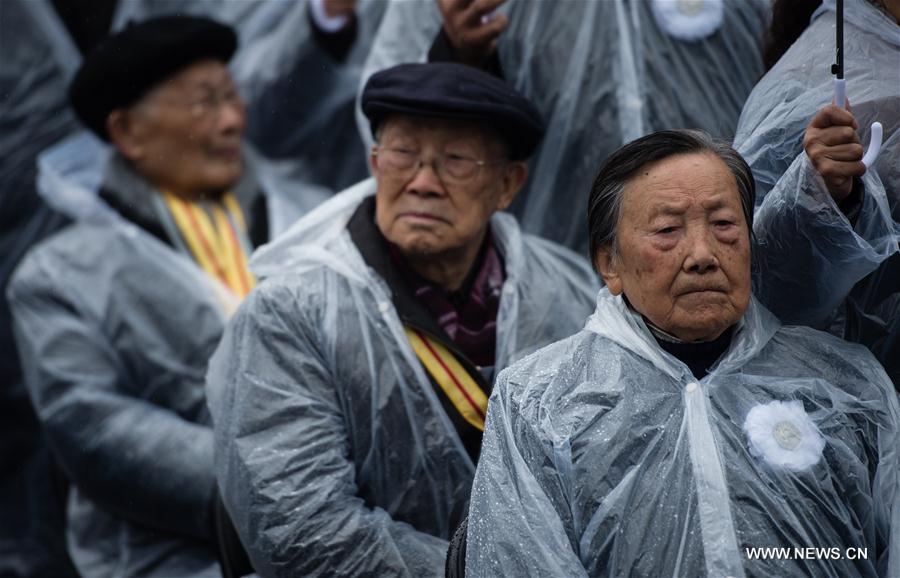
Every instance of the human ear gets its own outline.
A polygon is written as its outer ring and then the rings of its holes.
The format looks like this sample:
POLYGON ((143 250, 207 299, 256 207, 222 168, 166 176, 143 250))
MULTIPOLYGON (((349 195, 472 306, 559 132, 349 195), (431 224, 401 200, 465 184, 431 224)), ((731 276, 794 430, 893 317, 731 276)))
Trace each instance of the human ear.
POLYGON ((368 159, 369 168, 372 175, 377 176, 378 172, 378 163, 377 148, 377 144, 372 146, 368 159))
POLYGON ((614 295, 618 295, 622 293, 622 281, 618 271, 619 263, 617 258, 609 247, 603 247, 598 249, 594 257, 594 263, 595 269, 599 272, 610 292, 614 295))
POLYGON ((501 211, 506 209, 512 202, 526 181, 528 174, 528 167, 526 163, 522 162, 511 162, 506 167, 502 179, 502 190, 498 202, 496 210, 501 211))
POLYGON ((140 131, 135 120, 128 110, 124 109, 115 109, 107 115, 106 124, 106 129, 112 143, 121 154, 131 161, 136 161, 142 159, 145 153, 140 136, 140 131))

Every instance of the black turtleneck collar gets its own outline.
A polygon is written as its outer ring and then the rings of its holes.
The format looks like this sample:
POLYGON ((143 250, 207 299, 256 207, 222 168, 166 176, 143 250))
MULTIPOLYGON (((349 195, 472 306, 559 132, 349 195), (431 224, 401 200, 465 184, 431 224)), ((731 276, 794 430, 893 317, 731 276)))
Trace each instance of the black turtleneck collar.
POLYGON ((709 370, 730 346, 734 331, 734 325, 725 330, 718 338, 707 342, 678 342, 669 340, 651 331, 658 345, 664 350, 686 364, 697 379, 701 379, 707 375, 709 370))

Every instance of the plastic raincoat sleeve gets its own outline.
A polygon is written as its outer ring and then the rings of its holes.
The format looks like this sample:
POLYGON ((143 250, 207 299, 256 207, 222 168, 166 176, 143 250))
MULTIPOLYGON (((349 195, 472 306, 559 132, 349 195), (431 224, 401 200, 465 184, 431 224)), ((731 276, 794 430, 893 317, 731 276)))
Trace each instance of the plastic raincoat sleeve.
MULTIPOLYGON (((448 542, 392 519, 383 509, 370 507, 357 494, 354 465, 349 456, 348 430, 357 421, 344 413, 340 389, 332 380, 329 369, 335 362, 316 340, 329 319, 313 319, 320 305, 314 302, 327 292, 304 296, 276 283, 277 278, 267 280, 248 296, 229 326, 210 363, 207 390, 216 430, 216 466, 222 497, 256 570, 264 577, 359 575, 376 576, 423 576, 442 575, 448 542)), ((313 275, 303 275, 303 285, 317 284, 313 275)))
POLYGON ((230 65, 235 79, 248 103, 248 136, 267 157, 293 162, 296 166, 297 189, 302 192, 308 187, 318 184, 336 192, 368 176, 366 151, 355 130, 354 104, 362 62, 384 8, 384 2, 362 2, 357 8, 358 33, 349 52, 341 62, 334 59, 317 39, 309 20, 308 2, 284 3, 261 2, 244 24, 235 18, 233 22, 241 32, 241 48, 230 65), (268 24, 262 20, 273 19, 268 24))
POLYGON ((518 412, 515 396, 510 394, 509 372, 505 371, 499 375, 490 400, 481 454, 474 482, 469 514, 466 560, 467 576, 588 576, 573 548, 576 538, 568 534, 563 520, 568 518, 566 500, 568 480, 557 470, 553 449, 547 447, 549 440, 543 438, 518 412))
POLYGON ((368 56, 363 66, 357 92, 355 106, 356 120, 360 135, 366 149, 375 144, 370 125, 361 108, 361 95, 367 81, 376 72, 404 62, 426 62, 427 53, 442 25, 442 18, 436 2, 432 0, 404 0, 399 2, 389 2, 377 30, 368 56))
MULTIPOLYGON (((877 327, 876 331, 864 330, 866 340, 893 333, 896 307, 885 297, 893 272, 889 259, 897 250, 897 234, 891 230, 891 210, 896 211, 900 184, 900 94, 897 89, 900 84, 900 37, 896 23, 866 0, 845 0, 844 58, 847 69, 847 96, 859 126, 858 134, 864 146, 869 141, 871 123, 879 121, 884 125, 884 142, 879 156, 864 178, 864 205, 854 226, 840 213, 803 151, 803 133, 814 115, 833 100, 833 79, 829 66, 834 57, 835 0, 824 0, 820 13, 774 67, 757 84, 743 109, 734 145, 751 167, 757 184, 757 215, 754 230, 759 239, 759 267, 755 270, 754 289, 761 301, 785 322, 821 326, 837 306, 846 303, 855 307, 877 327), (878 268, 883 281, 862 282, 878 289, 859 291, 866 288, 856 284, 878 268)), ((887 366, 891 357, 876 354, 887 366)))
POLYGON ((336 105, 330 94, 321 90, 299 89, 298 81, 307 87, 332 86, 339 90, 343 70, 316 41, 307 14, 308 8, 304 2, 281 16, 281 22, 266 34, 249 40, 231 64, 235 79, 249 103, 250 129, 252 136, 269 138, 259 142, 260 149, 269 156, 282 156, 295 150, 301 143, 301 138, 310 139, 329 122, 333 122, 333 118, 317 116, 317 112, 334 114, 336 105))
POLYGON ((898 249, 885 189, 876 173, 870 170, 863 178, 865 190, 860 213, 854 227, 843 214, 830 196, 824 183, 805 155, 801 153, 767 196, 755 216, 754 229, 757 239, 755 250, 754 287, 756 296, 785 323, 822 327, 857 282, 873 271, 898 249))
POLYGON ((119 383, 127 362, 118 356, 114 344, 106 340, 99 325, 79 312, 79 305, 58 289, 66 284, 58 277, 53 263, 30 260, 16 275, 8 294, 14 317, 14 328, 28 386, 49 442, 69 478, 92 500, 122 516, 153 527, 203 538, 211 537, 210 507, 214 488, 212 429, 188 422, 176 414, 142 399, 122 395, 119 383))

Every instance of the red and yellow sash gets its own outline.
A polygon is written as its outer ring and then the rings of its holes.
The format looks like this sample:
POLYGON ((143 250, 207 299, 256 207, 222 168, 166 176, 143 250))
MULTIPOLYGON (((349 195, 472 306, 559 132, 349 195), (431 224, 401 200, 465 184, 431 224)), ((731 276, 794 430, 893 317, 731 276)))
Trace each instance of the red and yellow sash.
POLYGON ((431 376, 438 384, 460 414, 472 425, 483 432, 488 398, 468 372, 445 346, 416 329, 405 326, 407 336, 417 356, 431 376))
POLYGON ((204 271, 219 280, 240 297, 244 297, 255 285, 255 279, 247 268, 247 256, 238 238, 235 226, 240 228, 241 234, 246 235, 246 226, 241 209, 231 193, 226 193, 222 198, 222 203, 211 203, 212 218, 197 204, 168 193, 163 193, 162 196, 177 226, 196 261, 204 271))

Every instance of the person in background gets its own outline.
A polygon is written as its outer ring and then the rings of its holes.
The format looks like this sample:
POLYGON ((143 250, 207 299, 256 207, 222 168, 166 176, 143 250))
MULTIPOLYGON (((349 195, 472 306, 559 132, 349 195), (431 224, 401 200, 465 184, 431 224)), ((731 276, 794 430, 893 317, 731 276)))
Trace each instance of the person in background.
POLYGON ((611 156, 596 178, 587 207, 592 256, 606 284, 585 329, 510 366, 498 378, 490 401, 482 454, 474 480, 468 524, 466 574, 477 576, 897 576, 900 571, 900 537, 897 532, 900 485, 900 407, 888 376, 867 349, 807 327, 784 326, 750 294, 754 181, 748 164, 729 146, 697 131, 661 131, 631 142, 611 156), (753 552, 763 548, 786 548, 790 555, 768 557, 753 552), (828 550, 815 557, 795 554, 813 544, 828 550))
POLYGON ((0 76, 0 522, 0 576, 7 578, 68 578, 76 575, 66 553, 64 509, 65 481, 55 464, 29 398, 14 341, 11 315, 5 294, 12 272, 30 247, 68 224, 65 216, 49 207, 36 193, 37 154, 55 142, 78 129, 78 123, 68 104, 66 93, 68 80, 76 70, 81 53, 88 50, 107 34, 116 0, 104 0, 51 2, 47 0, 7 0, 0 10, 0 51, 3 55, 0 76), (81 10, 78 15, 70 14, 72 8, 81 10))
MULTIPOLYGON (((547 133, 530 164, 532 177, 511 208, 525 230, 585 253, 589 242, 575 207, 583 205, 597 166, 623 144, 652 131, 673 128, 700 128, 720 138, 732 139, 744 101, 763 72, 761 55, 765 28, 770 10, 766 0, 618 0, 560 3, 535 0, 411 0, 390 4, 382 21, 363 74, 363 81, 375 71, 401 62, 450 61, 479 67, 501 76, 533 101, 547 123, 547 133)), ((358 125, 364 134, 366 125, 358 113, 358 125)))
POLYGON ((368 177, 367 151, 356 129, 354 111, 356 94, 362 67, 387 4, 384 0, 301 0, 288 2, 205 0, 178 2, 161 2, 153 0, 130 0, 123 3, 116 16, 116 27, 124 26, 128 21, 181 13, 212 18, 234 27, 240 37, 240 47, 230 65, 235 82, 247 105, 247 139, 268 159, 274 162, 282 180, 292 182, 294 191, 318 192, 324 198, 368 177))
POLYGON ((802 324, 825 330, 869 348, 886 369, 896 387, 900 388, 900 187, 900 67, 900 3, 895 0, 844 0, 844 61, 848 104, 840 107, 834 101, 833 81, 835 0, 825 0, 808 27, 754 89, 741 116, 735 145, 751 166, 760 191, 755 228, 758 241, 754 285, 757 297, 785 323, 802 324), (870 140, 870 127, 876 120, 883 125, 884 139, 880 154, 869 169, 862 162, 864 144, 870 140))
POLYGON ((251 269, 264 280, 240 306, 211 362, 206 386, 215 426, 217 473, 224 503, 257 571, 264 577, 358 575, 441 576, 449 538, 466 509, 494 374, 536 348, 576 332, 593 305, 598 285, 585 261, 556 244, 521 233, 514 218, 504 213, 527 177, 526 163, 544 129, 534 105, 500 80, 468 66, 443 63, 400 65, 371 77, 362 100, 377 142, 369 159, 375 176, 327 201, 254 256, 251 269))
POLYGON ((238 44, 234 30, 204 18, 167 17, 134 24, 103 40, 84 60, 69 88, 70 103, 83 124, 113 148, 92 219, 74 222, 31 249, 14 272, 7 291, 25 381, 48 442, 71 484, 68 497, 68 551, 80 574, 93 577, 220 576, 213 543, 212 513, 215 500, 212 433, 203 387, 207 361, 222 333, 227 317, 255 282, 245 266, 251 249, 267 239, 266 200, 254 173, 254 155, 243 146, 244 107, 226 67, 238 44))
POLYGON ((763 61, 766 72, 770 70, 798 38, 808 26, 812 16, 821 4, 823 0, 773 0, 772 5, 772 12, 763 53, 763 61))

